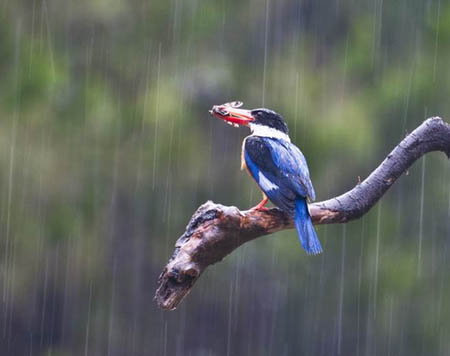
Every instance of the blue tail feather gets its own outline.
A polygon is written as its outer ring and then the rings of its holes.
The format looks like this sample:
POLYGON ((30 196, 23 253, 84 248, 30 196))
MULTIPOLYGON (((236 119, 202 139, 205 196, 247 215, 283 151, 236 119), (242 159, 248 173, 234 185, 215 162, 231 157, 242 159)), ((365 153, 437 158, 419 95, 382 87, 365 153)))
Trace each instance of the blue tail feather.
POLYGON ((312 221, 308 211, 306 200, 303 198, 298 198, 296 201, 295 217, 294 218, 295 224, 299 237, 302 246, 308 254, 316 255, 322 252, 322 248, 312 223, 312 221))

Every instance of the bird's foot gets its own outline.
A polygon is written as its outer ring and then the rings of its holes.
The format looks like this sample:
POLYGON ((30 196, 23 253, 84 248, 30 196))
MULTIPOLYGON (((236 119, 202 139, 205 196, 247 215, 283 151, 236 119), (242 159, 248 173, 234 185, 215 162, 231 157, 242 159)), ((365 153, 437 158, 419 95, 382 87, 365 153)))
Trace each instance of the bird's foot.
POLYGON ((269 209, 265 207, 265 205, 268 201, 268 198, 266 197, 264 197, 262 201, 257 205, 251 208, 250 210, 252 211, 256 210, 263 211, 268 211, 269 209))

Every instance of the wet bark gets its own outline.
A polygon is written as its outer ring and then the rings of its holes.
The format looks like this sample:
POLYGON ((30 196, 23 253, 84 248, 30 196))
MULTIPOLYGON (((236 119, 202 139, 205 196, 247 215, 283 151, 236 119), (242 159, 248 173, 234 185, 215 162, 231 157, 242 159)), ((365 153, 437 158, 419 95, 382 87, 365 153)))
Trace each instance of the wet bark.
MULTIPOLYGON (((208 201, 197 209, 192 217, 184 233, 175 244, 175 251, 159 277, 155 299, 160 308, 174 310, 192 288, 199 277, 209 265, 220 261, 234 250, 244 243, 259 237, 282 230, 293 228, 293 222, 289 216, 279 209, 273 208, 266 211, 255 210, 241 211, 235 207, 228 207, 208 201)), ((450 159, 450 126, 437 116, 427 120, 401 141, 377 168, 363 181, 347 192, 339 196, 325 201, 309 204, 309 208, 314 224, 344 223, 359 218, 370 210, 399 177, 421 156, 431 151, 443 151, 450 159)))

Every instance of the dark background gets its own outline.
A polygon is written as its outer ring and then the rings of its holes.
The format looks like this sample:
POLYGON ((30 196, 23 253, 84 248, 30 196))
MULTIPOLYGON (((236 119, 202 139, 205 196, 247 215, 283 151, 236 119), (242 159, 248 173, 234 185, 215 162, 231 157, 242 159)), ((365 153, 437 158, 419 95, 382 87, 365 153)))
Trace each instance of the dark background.
POLYGON ((157 278, 194 210, 207 199, 244 209, 257 203, 261 194, 248 176, 239 170, 241 142, 248 130, 232 128, 208 116, 210 106, 233 100, 243 100, 246 108, 266 106, 281 113, 289 124, 291 138, 306 155, 319 201, 340 194, 368 175, 406 134, 431 115, 450 115, 450 5, 447 1, 309 0, 254 0, 246 1, 214 0, 122 1, 105 0, 0 0, 0 351, 5 355, 450 355, 450 219, 450 164, 443 154, 433 153, 418 161, 365 217, 349 224, 317 227, 325 252, 316 258, 305 255, 293 230, 261 238, 243 246, 219 264, 208 269, 186 300, 173 312, 159 311, 153 300, 157 278))

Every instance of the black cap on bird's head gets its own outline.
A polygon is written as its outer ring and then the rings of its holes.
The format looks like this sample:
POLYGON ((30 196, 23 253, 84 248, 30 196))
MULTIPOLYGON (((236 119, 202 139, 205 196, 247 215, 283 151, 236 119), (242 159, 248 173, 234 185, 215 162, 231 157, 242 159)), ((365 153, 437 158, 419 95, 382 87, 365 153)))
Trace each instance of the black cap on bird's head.
POLYGON ((264 108, 255 109, 251 110, 251 114, 254 118, 253 125, 259 125, 266 126, 270 128, 275 129, 282 132, 286 134, 288 133, 288 129, 287 125, 282 116, 274 111, 264 108))
POLYGON ((237 126, 239 125, 244 126, 248 126, 251 128, 257 126, 263 126, 280 131, 286 135, 288 132, 288 128, 282 116, 274 111, 265 108, 261 108, 250 110, 240 109, 242 102, 235 101, 233 102, 220 105, 216 105, 209 111, 211 115, 213 115, 225 121, 231 125, 237 126))

